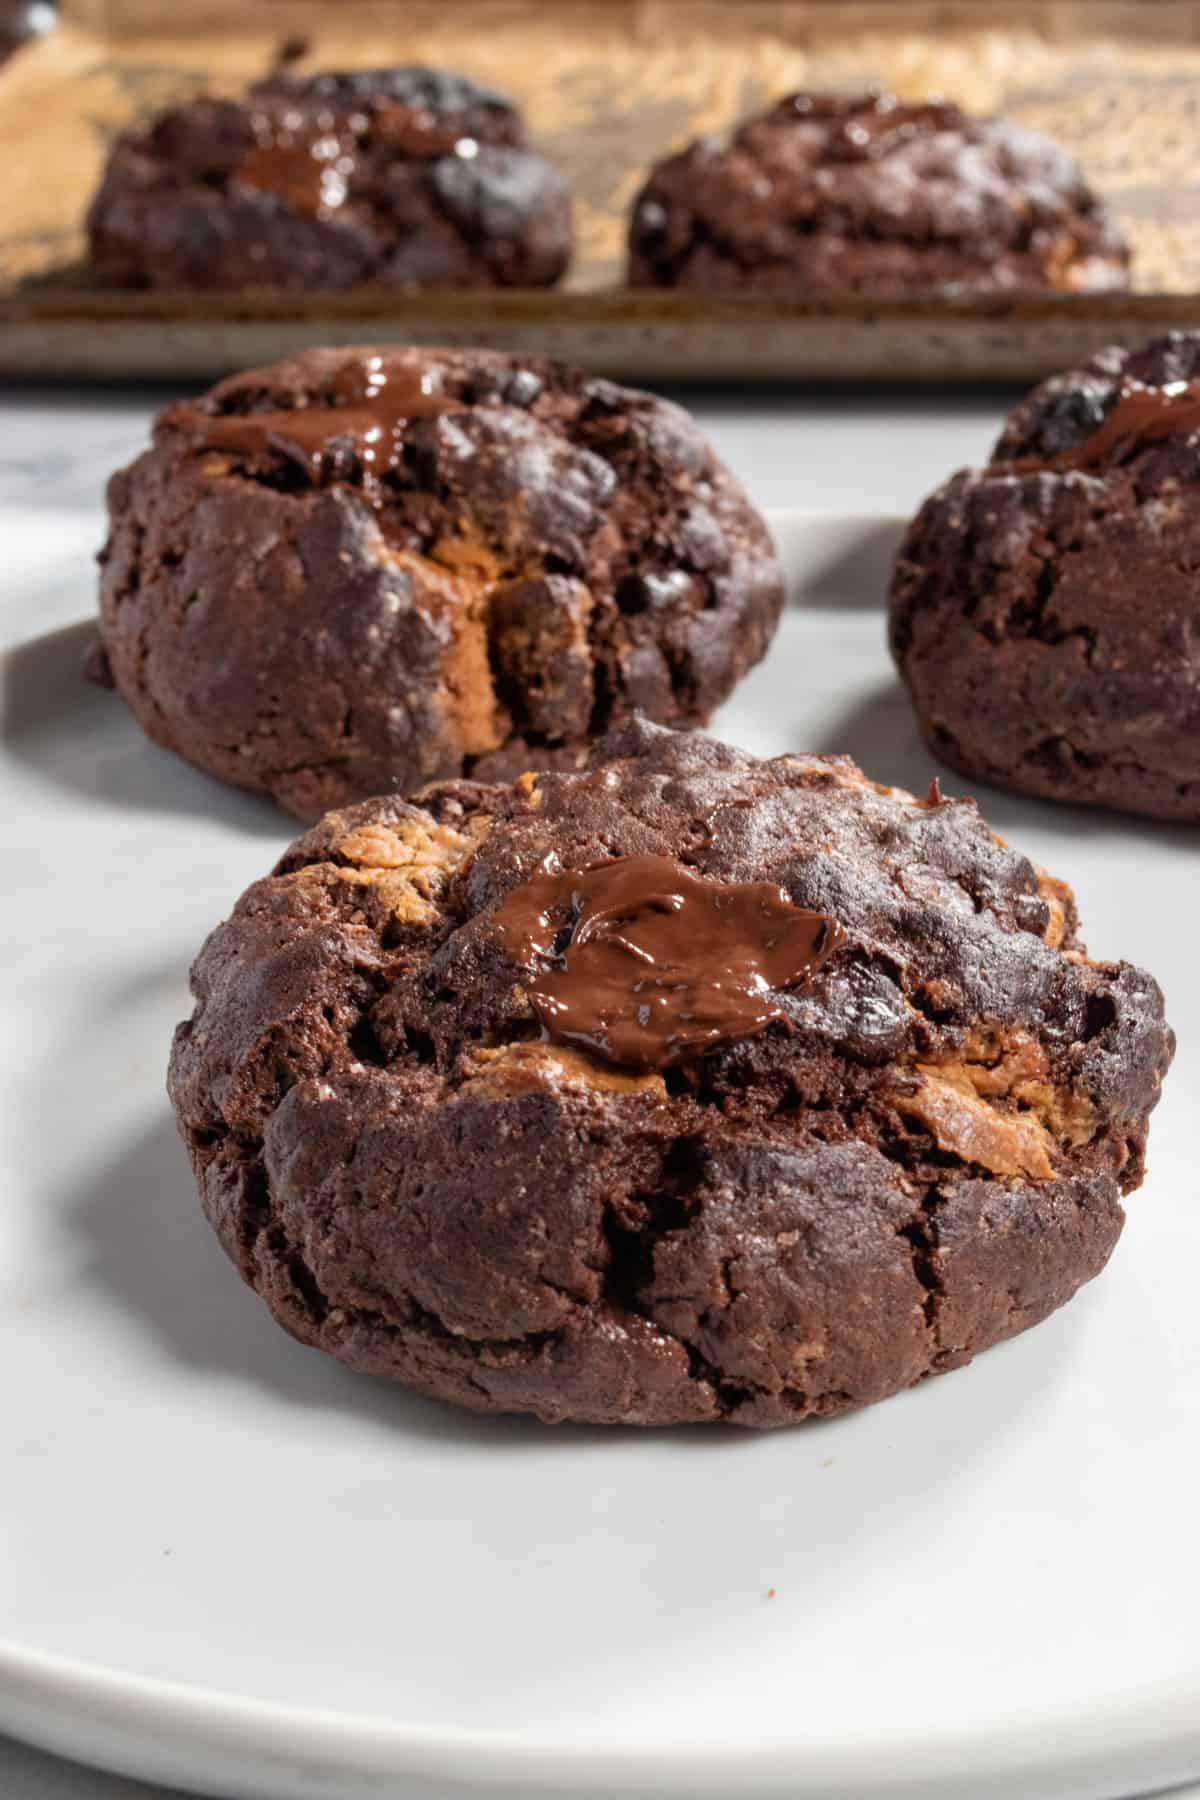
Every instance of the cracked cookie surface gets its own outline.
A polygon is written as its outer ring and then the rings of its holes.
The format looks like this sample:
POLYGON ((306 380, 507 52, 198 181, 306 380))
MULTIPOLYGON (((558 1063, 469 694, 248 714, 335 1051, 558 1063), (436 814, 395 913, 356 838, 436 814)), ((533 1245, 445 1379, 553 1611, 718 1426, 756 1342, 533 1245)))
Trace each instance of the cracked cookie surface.
POLYGON ((1200 556, 1200 337, 1176 332, 1135 353, 1113 349, 1033 390, 1009 417, 987 468, 957 473, 927 500, 908 529, 896 563, 890 602, 890 642, 927 742, 941 759, 971 776, 1041 797, 1123 809, 1165 819, 1200 820, 1200 612, 1195 595, 1200 556))
POLYGON ((1039 1321, 1103 1267, 1123 1224, 1120 1197, 1142 1179, 1147 1122, 1173 1049, 1155 982, 1128 964, 1089 961, 1077 939, 1071 893, 989 833, 973 804, 876 787, 847 758, 796 755, 763 762, 708 738, 629 721, 596 748, 586 769, 499 784, 441 782, 411 802, 384 797, 321 820, 212 934, 193 970, 195 1013, 176 1033, 169 1087, 208 1216, 232 1260, 289 1332, 361 1369, 471 1408, 607 1423, 714 1421, 773 1427, 878 1400, 1039 1321), (548 868, 579 872, 617 858, 669 858, 710 883, 769 883, 839 927, 804 983, 778 992, 762 1029, 657 1070, 624 1068, 544 1035, 530 996, 529 944, 497 924, 504 904, 548 868))
POLYGON ((196 400, 170 405, 157 421, 152 448, 109 482, 110 537, 102 558, 100 637, 111 677, 149 737, 230 783, 271 794, 302 819, 378 792, 407 792, 441 776, 511 777, 530 767, 578 766, 591 739, 634 709, 671 725, 701 725, 768 645, 783 603, 782 575, 765 525, 687 414, 670 403, 552 363, 479 351, 326 350, 230 378, 196 400))
POLYGON ((703 138, 657 164, 633 204, 629 233, 629 283, 797 297, 834 293, 927 294, 934 291, 1103 291, 1127 286, 1129 253, 1123 238, 1071 156, 1053 141, 1001 118, 973 117, 944 101, 905 105, 889 95, 839 96, 801 93, 789 96, 740 126, 729 142, 703 138))
POLYGON ((546 286, 558 281, 569 263, 572 246, 570 195, 562 174, 528 146, 523 120, 507 98, 444 70, 405 66, 298 78, 281 72, 258 83, 241 99, 199 96, 123 133, 114 145, 87 220, 91 265, 105 281, 121 287, 243 290, 262 286, 319 291, 359 286, 546 286))

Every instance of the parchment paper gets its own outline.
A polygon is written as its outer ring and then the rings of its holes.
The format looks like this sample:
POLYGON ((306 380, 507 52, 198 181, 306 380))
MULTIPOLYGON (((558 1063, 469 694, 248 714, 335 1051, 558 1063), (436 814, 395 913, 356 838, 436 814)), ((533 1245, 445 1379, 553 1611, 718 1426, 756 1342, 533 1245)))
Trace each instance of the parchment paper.
POLYGON ((273 64, 286 38, 308 40, 299 69, 421 60, 453 67, 510 91, 524 108, 543 148, 564 166, 576 187, 580 253, 569 287, 590 291, 620 280, 624 214, 648 163, 700 132, 719 132, 773 97, 801 85, 853 89, 879 82, 910 98, 939 91, 973 108, 1003 110, 1072 148, 1133 237, 1137 288, 1175 294, 1200 294, 1200 4, 1195 0, 1084 0, 933 3, 807 3, 803 0, 471 0, 383 4, 346 0, 65 0, 61 28, 17 54, 0 76, 0 287, 87 286, 80 221, 113 132, 171 100, 209 89, 235 93, 273 64))

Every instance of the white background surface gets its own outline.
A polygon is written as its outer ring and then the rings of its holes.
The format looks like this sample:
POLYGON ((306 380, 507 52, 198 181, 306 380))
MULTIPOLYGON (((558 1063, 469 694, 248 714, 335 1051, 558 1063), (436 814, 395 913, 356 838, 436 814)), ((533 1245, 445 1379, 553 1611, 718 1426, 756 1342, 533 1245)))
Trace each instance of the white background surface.
MULTIPOLYGON (((1010 397, 1004 394, 793 390, 783 395, 694 394, 688 400, 708 428, 718 448, 763 508, 907 513, 950 469, 983 457, 1010 397)), ((164 396, 65 395, 22 392, 4 396, 0 437, 0 504, 44 513, 47 533, 54 533, 57 512, 74 548, 80 538, 79 510, 94 508, 97 542, 102 528, 99 498, 106 473, 140 449, 153 408, 164 396)), ((0 1740, 0 1796, 20 1800, 143 1800, 167 1791, 88 1772, 0 1740)), ((7 641, 36 629, 25 593, 0 593, 0 623, 7 641)))
MULTIPOLYGON (((812 511, 907 512, 952 469, 984 457, 1016 390, 970 388, 819 388, 794 385, 777 389, 671 389, 672 396, 688 405, 708 430, 717 449, 764 508, 812 511)), ((154 411, 175 394, 169 390, 0 388, 0 504, 63 510, 96 505, 98 524, 106 474, 143 448, 154 411)))

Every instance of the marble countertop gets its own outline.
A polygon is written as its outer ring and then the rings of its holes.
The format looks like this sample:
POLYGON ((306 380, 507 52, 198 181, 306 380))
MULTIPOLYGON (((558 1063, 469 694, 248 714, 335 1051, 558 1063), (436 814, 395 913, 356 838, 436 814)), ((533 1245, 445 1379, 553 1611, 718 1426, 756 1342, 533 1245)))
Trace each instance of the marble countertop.
MULTIPOLYGON (((908 512, 951 470, 983 459, 1013 395, 1002 390, 795 388, 757 391, 699 388, 674 393, 703 421, 719 453, 742 479, 758 506, 836 512, 908 512)), ((108 474, 143 447, 153 412, 170 396, 165 390, 30 388, 0 388, 0 506, 45 513, 47 531, 53 532, 55 511, 95 511, 97 544, 103 530, 103 487, 108 474)), ((87 1770, 0 1738, 0 1793, 7 1800, 168 1800, 168 1790, 87 1770)), ((9 642, 37 628, 19 594, 0 594, 0 626, 9 642)), ((1200 1786, 1178 1791, 1178 1800, 1200 1800, 1200 1786)))
MULTIPOLYGON (((719 451, 763 508, 873 512, 907 512, 951 470, 984 457, 1013 394, 1006 389, 859 389, 794 387, 756 390, 703 388, 668 390, 702 420, 719 451)), ((99 531, 104 484, 108 474, 142 449, 155 410, 175 395, 168 389, 118 388, 0 388, 0 505, 49 509, 96 507, 99 531)))

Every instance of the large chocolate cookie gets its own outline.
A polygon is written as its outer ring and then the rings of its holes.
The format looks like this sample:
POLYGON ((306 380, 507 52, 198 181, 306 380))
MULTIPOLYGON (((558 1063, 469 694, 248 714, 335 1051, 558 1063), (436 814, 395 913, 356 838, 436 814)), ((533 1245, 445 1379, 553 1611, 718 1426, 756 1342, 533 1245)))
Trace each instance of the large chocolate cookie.
POLYGON ((701 724, 768 645, 782 602, 782 578, 765 526, 688 416, 670 403, 552 364, 475 351, 322 351, 229 379, 198 400, 171 405, 157 422, 153 447, 109 484, 111 527, 101 583, 101 637, 112 678, 149 736, 225 780, 272 794, 302 818, 374 793, 410 791, 431 779, 468 773, 506 776, 557 762, 577 766, 592 736, 632 709, 676 725, 701 724))
POLYGON ((1123 1224, 1119 1195, 1141 1181, 1147 1124, 1173 1047, 1154 980, 1128 964, 1090 961, 1077 941, 1071 893, 988 833, 973 804, 876 787, 845 757, 790 756, 762 762, 710 739, 632 721, 599 746, 586 771, 522 778, 513 786, 438 784, 413 803, 378 799, 325 819, 244 895, 193 969, 196 1012, 177 1032, 169 1085, 208 1215, 229 1255, 288 1331, 358 1367, 469 1407, 600 1422, 785 1424, 878 1400, 1042 1319, 1103 1267, 1123 1224))
POLYGON ((1177 332, 1136 353, 1113 349, 1035 389, 1011 415, 985 470, 959 472, 931 496, 911 524, 896 565, 891 598, 891 643, 926 738, 937 756, 973 777, 1044 797, 1121 808, 1167 819, 1200 819, 1200 612, 1196 587, 1200 558, 1200 337, 1177 332))
POLYGON ((1128 248, 1071 157, 1052 141, 1003 119, 971 117, 947 102, 904 105, 890 96, 839 97, 796 93, 741 126, 729 144, 704 138, 656 165, 634 203, 629 226, 629 280, 633 284, 792 296, 843 292, 928 294, 931 290, 1103 290, 1127 286, 1128 248))
POLYGON ((564 179, 544 158, 528 148, 523 121, 506 98, 452 74, 419 66, 295 78, 279 74, 254 86, 244 100, 202 97, 169 110, 117 139, 87 218, 91 263, 103 278, 122 287, 240 289, 258 286, 336 290, 364 283, 465 286, 553 284, 563 274, 571 254, 570 198, 564 179))

